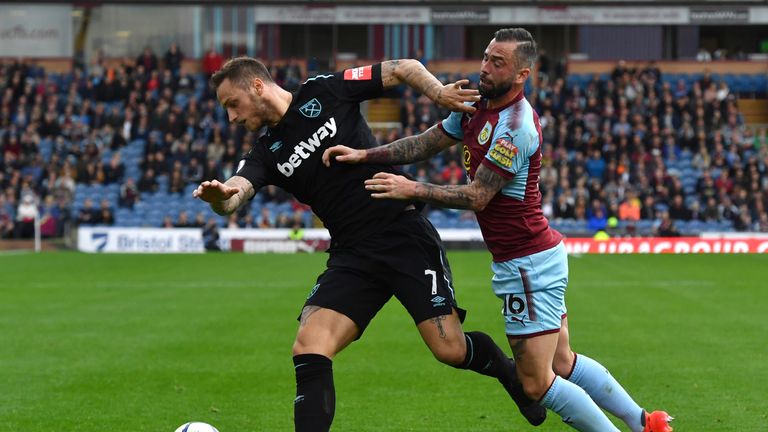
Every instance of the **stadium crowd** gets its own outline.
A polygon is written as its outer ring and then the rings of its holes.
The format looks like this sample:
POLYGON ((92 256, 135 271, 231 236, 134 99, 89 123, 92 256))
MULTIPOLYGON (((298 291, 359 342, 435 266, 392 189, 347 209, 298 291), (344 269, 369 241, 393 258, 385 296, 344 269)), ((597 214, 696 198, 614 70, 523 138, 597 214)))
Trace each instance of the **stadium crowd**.
MULTIPOLYGON (((109 64, 99 55, 92 64, 67 74, 50 73, 26 62, 0 62, 0 238, 30 237, 36 212, 40 217, 42 236, 60 237, 71 224, 98 224, 128 226, 201 226, 214 223, 229 227, 307 227, 316 223, 307 208, 276 187, 265 188, 240 213, 217 220, 207 206, 191 198, 191 191, 202 179, 227 178, 233 173, 240 157, 254 145, 257 136, 226 122, 226 115, 208 88, 207 79, 225 60, 212 49, 204 55, 201 74, 188 74, 181 69, 183 53, 173 44, 160 61, 149 47, 133 62, 109 64)), ((768 232, 768 150, 765 127, 756 131, 744 125, 734 93, 707 73, 693 80, 665 81, 653 63, 637 71, 619 63, 611 76, 596 76, 587 83, 570 84, 562 70, 542 61, 538 82, 528 88, 527 96, 539 115, 544 139, 541 184, 544 212, 560 230, 592 233, 606 229, 615 233, 677 235, 708 229, 768 232)), ((401 92, 401 129, 374 131, 381 144, 425 130, 447 114, 407 88, 401 92)), ((456 147, 429 161, 403 168, 413 178, 451 185, 465 181, 462 148, 456 147)), ((296 60, 269 67, 278 83, 291 91, 308 76, 296 60)), ((473 227, 477 225, 471 213, 435 209, 429 213, 438 226, 473 227)), ((460 77, 440 76, 445 81, 460 77)))

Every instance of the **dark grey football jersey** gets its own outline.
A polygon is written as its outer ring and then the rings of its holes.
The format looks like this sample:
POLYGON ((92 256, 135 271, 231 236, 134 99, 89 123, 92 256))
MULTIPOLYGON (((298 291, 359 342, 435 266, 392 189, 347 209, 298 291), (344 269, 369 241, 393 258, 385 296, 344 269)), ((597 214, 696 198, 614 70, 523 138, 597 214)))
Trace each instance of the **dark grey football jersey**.
POLYGON ((278 125, 268 130, 240 163, 236 174, 249 180, 256 190, 270 184, 278 186, 291 193, 301 202, 309 205, 330 232, 334 246, 350 245, 381 229, 392 221, 408 203, 404 201, 373 199, 364 187, 364 181, 379 172, 398 172, 389 165, 349 164, 334 162, 328 168, 321 162, 322 153, 329 147, 339 144, 358 149, 375 147, 377 143, 360 112, 359 102, 382 95, 381 65, 377 64, 310 78, 293 95, 290 106, 278 125))

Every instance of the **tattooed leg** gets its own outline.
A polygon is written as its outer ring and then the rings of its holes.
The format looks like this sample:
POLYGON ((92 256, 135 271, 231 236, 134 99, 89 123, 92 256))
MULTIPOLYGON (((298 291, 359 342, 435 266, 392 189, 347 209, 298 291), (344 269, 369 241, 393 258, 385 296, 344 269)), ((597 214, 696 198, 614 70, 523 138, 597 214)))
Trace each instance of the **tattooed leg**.
POLYGON ((438 330, 438 334, 441 339, 445 339, 446 338, 446 334, 442 323, 446 318, 447 317, 443 315, 430 319, 430 321, 434 324, 435 324, 438 330))
POLYGON ((516 338, 510 335, 509 342, 515 360, 518 375, 527 395, 532 399, 539 400, 549 388, 553 381, 555 376, 552 365, 558 338, 558 333, 552 333, 528 338, 516 338))

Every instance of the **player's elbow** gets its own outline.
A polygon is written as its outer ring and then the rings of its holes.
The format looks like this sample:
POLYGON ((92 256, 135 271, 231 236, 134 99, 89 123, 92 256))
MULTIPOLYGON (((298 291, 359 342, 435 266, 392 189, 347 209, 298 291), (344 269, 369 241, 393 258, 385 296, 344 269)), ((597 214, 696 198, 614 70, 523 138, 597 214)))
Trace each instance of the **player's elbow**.
POLYGON ((475 212, 480 212, 484 210, 487 206, 489 202, 489 200, 484 197, 480 196, 473 196, 471 200, 471 209, 475 212))
POLYGON ((217 208, 212 206, 212 209, 217 215, 222 216, 228 216, 233 213, 232 212, 217 208))
POLYGON ((396 61, 396 65, 393 71, 393 75, 397 78, 400 83, 405 82, 406 75, 408 71, 412 70, 412 68, 421 66, 421 64, 418 60, 412 59, 402 59, 396 61))
POLYGON ((218 202, 214 202, 210 204, 211 209, 217 214, 221 216, 228 216, 235 212, 238 206, 231 205, 230 200, 226 200, 218 202))

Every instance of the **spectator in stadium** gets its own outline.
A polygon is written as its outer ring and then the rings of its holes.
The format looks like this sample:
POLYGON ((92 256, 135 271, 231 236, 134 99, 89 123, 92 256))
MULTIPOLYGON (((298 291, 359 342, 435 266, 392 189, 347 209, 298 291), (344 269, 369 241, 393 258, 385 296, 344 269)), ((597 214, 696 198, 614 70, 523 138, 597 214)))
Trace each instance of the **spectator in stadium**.
POLYGON ((106 199, 102 199, 100 206, 100 208, 93 219, 93 223, 97 224, 110 226, 114 224, 114 214, 110 202, 106 199))
POLYGON ((128 208, 133 208, 136 203, 140 200, 140 195, 137 187, 132 177, 130 177, 121 185, 120 189, 118 202, 118 206, 128 208))
POLYGON ((121 157, 119 152, 115 152, 111 158, 108 166, 104 168, 104 183, 108 184, 113 183, 117 183, 123 178, 125 171, 125 166, 121 161, 121 157))
POLYGON ((167 70, 171 72, 174 77, 179 77, 183 59, 184 59, 184 55, 178 46, 176 42, 172 42, 164 56, 164 65, 167 70))
POLYGON ((97 210, 93 206, 93 202, 91 198, 86 198, 83 203, 83 207, 78 211, 77 221, 78 225, 89 225, 97 223, 96 221, 97 217, 97 210))
POLYGON ((206 79, 210 79, 210 78, 216 71, 220 69, 224 62, 224 58, 216 51, 214 47, 211 47, 205 54, 203 58, 202 65, 202 70, 206 77, 206 79))
MULTIPOLYGON (((232 214, 267 183, 279 184, 309 204, 331 233, 332 245, 328 270, 320 276, 301 313, 299 329, 293 349, 297 386, 294 421, 296 431, 329 431, 335 410, 335 397, 331 358, 360 336, 375 313, 395 294, 412 316, 422 337, 437 359, 457 368, 468 369, 497 378, 510 392, 519 396, 521 388, 515 385, 514 365, 488 335, 477 332, 463 333, 459 311, 452 294, 450 275, 436 231, 409 203, 372 200, 359 181, 379 170, 395 171, 389 166, 323 167, 320 153, 295 144, 314 135, 321 145, 330 145, 342 139, 351 140, 361 147, 373 147, 374 139, 359 110, 359 102, 381 96, 383 90, 405 83, 447 108, 472 111, 462 102, 476 100, 476 92, 460 88, 466 81, 443 85, 415 60, 388 61, 381 64, 359 67, 307 81, 294 95, 277 86, 264 65, 256 59, 241 57, 230 60, 212 78, 212 83, 231 123, 242 124, 253 133, 266 126, 269 131, 240 163, 236 175, 222 183, 217 180, 202 182, 192 195, 209 203, 214 211, 223 215, 232 214), (434 294, 426 297, 412 295, 430 288, 434 294)), ((530 402, 531 408, 541 408, 530 402)))
POLYGON ((591 232, 605 231, 608 219, 603 208, 598 206, 589 218, 588 221, 588 227, 591 232))
POLYGON ((175 167, 171 174, 169 184, 168 193, 175 194, 179 194, 183 193, 187 183, 186 182, 182 174, 182 170, 180 166, 181 162, 176 161, 179 166, 175 167))
POLYGON ((423 160, 461 141, 468 150, 470 185, 441 186, 416 182, 392 173, 380 172, 364 183, 374 198, 408 200, 419 199, 437 205, 474 210, 489 249, 493 256, 493 290, 502 301, 508 339, 518 365, 517 370, 527 395, 558 414, 570 425, 579 431, 618 431, 600 407, 620 418, 635 432, 670 432, 669 417, 664 411, 647 412, 637 404, 603 366, 582 354, 576 355, 571 351, 564 299, 568 276, 567 255, 561 234, 549 227, 541 209, 541 196, 538 186, 542 139, 537 116, 523 94, 523 87, 537 59, 536 42, 527 30, 520 28, 498 30, 484 53, 480 73, 480 92, 484 99, 472 104, 477 110, 470 116, 458 111, 420 135, 404 138, 382 147, 363 149, 335 146, 326 150, 323 157, 328 165, 331 161, 401 164, 423 160), (485 128, 493 130, 487 134, 482 133, 485 128))
POLYGON ((253 214, 249 211, 242 219, 242 221, 240 225, 240 228, 244 228, 249 229, 254 228, 258 228, 254 220, 253 214))
POLYGON ((140 193, 155 193, 158 189, 159 185, 155 177, 154 169, 150 168, 147 168, 144 173, 144 174, 137 184, 137 188, 140 193))
POLYGON ((16 232, 15 238, 32 238, 34 235, 34 229, 35 221, 39 214, 35 195, 28 193, 23 195, 16 212, 16 222, 15 226, 16 232))
POLYGON ((706 48, 702 47, 701 46, 696 55, 696 60, 700 62, 707 62, 712 61, 712 56, 706 48))
POLYGON ((671 218, 669 212, 665 210, 659 211, 660 219, 654 224, 654 235, 660 237, 676 237, 681 236, 674 222, 671 218))
POLYGON ((194 227, 189 219, 189 217, 187 211, 182 210, 179 214, 176 222, 173 227, 180 228, 187 228, 194 227))
POLYGON ((157 57, 150 46, 146 46, 143 51, 141 55, 136 59, 136 63, 137 69, 142 70, 144 74, 148 76, 158 69, 158 64, 157 57))
POLYGON ((757 231, 765 233, 768 232, 768 214, 764 212, 760 214, 760 218, 757 224, 757 231))
POLYGON ((265 207, 263 207, 256 221, 258 228, 271 228, 275 226, 275 223, 269 209, 265 207))
POLYGON ((161 226, 164 228, 175 228, 175 225, 173 219, 170 215, 165 215, 161 226))
POLYGON ((636 222, 640 220, 641 207, 640 201, 636 196, 635 192, 631 190, 625 191, 625 199, 619 207, 619 220, 631 222, 636 222))
POLYGON ((58 205, 55 201, 53 195, 47 195, 45 198, 40 210, 40 233, 43 238, 50 238, 58 235, 58 224, 61 216, 61 212, 58 205))
POLYGON ((671 219, 676 220, 680 220, 687 221, 691 219, 691 212, 686 206, 683 200, 683 196, 680 194, 676 194, 673 198, 672 202, 669 206, 668 212, 671 219))
POLYGON ((206 222, 205 220, 205 216, 202 212, 198 212, 196 215, 194 220, 191 225, 192 227, 196 227, 201 228, 205 227, 206 222))
MULTIPOLYGON (((574 206, 567 194, 563 193, 558 196, 557 205, 553 207, 553 217, 560 219, 573 219, 575 216, 575 211, 574 206)), ((424 182, 423 180, 419 180, 420 182, 424 182)))
POLYGON ((287 214, 283 212, 279 214, 278 215, 275 222, 275 227, 278 228, 290 228, 292 224, 291 220, 287 214))
POLYGON ((219 242, 220 235, 218 229, 217 222, 215 218, 209 218, 203 230, 203 241, 206 251, 220 251, 219 242))
MULTIPOLYGON (((7 202, 6 195, 0 191, 0 239, 5 238, 12 238, 14 235, 14 221, 15 209, 11 204, 7 202)), ((2 183, 2 172, 0 172, 0 186, 2 183)))

